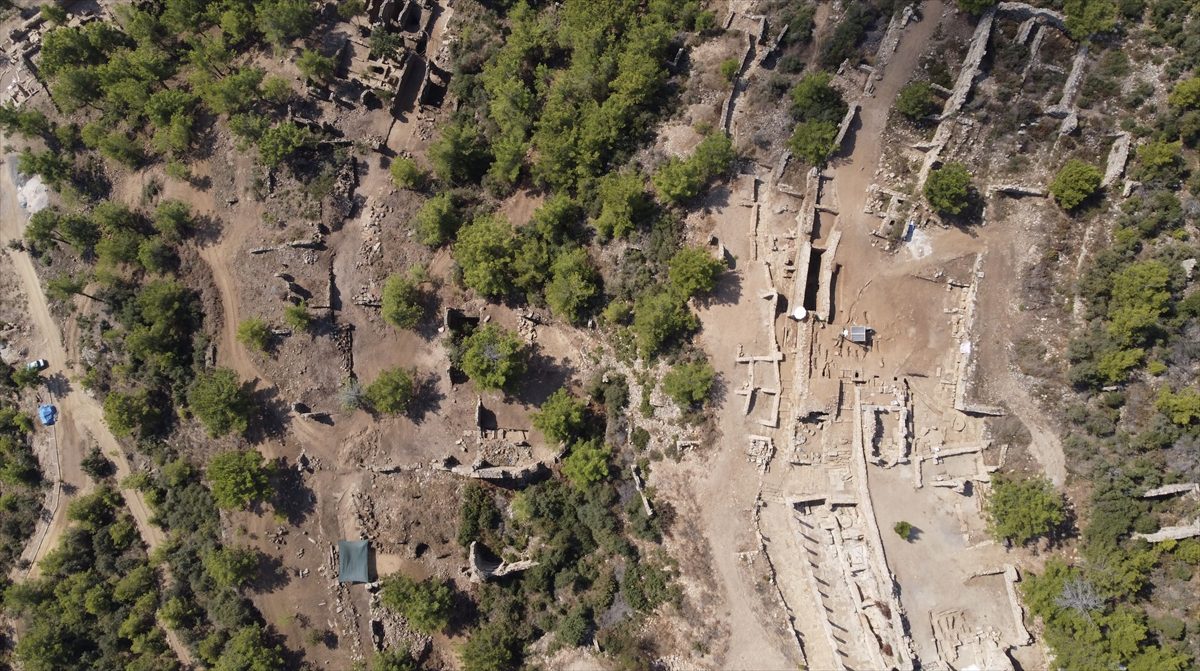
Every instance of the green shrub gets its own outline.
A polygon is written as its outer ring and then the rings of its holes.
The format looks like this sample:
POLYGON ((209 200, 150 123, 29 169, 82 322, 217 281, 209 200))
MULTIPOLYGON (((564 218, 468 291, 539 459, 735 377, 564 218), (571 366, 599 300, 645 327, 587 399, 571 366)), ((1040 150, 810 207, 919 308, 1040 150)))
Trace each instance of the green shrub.
POLYGON ((609 173, 600 179, 599 188, 600 212, 593 222, 601 240, 623 237, 633 230, 640 219, 644 217, 648 208, 648 203, 641 176, 634 171, 609 173))
POLYGON ((611 455, 611 448, 603 444, 600 439, 596 438, 588 441, 581 441, 572 445, 568 454, 564 459, 562 469, 564 474, 574 486, 582 488, 606 480, 609 475, 609 459, 611 455))
POLYGON ((206 572, 219 587, 237 589, 244 587, 254 579, 257 574, 261 556, 257 550, 249 548, 220 547, 207 552, 203 558, 203 564, 206 572))
POLYGON ((450 241, 458 230, 462 223, 462 216, 456 198, 448 192, 438 194, 426 201, 416 215, 414 227, 420 242, 432 247, 436 247, 450 241))
POLYGON ((893 529, 896 534, 906 541, 911 541, 913 530, 914 529, 912 524, 906 521, 900 521, 894 525, 893 529))
POLYGON ((401 156, 394 159, 388 168, 394 183, 401 188, 413 190, 423 189, 427 180, 427 175, 417 164, 413 159, 401 156))
POLYGON ((960 214, 966 210, 970 204, 971 190, 971 176, 964 165, 960 163, 949 163, 931 171, 927 179, 924 189, 924 193, 927 200, 934 209, 945 214, 954 215, 960 214))
POLYGON ((515 671, 520 663, 521 641, 506 622, 498 620, 491 620, 476 630, 462 647, 460 657, 465 671, 515 671))
POLYGON ((1178 141, 1174 142, 1153 141, 1139 146, 1136 151, 1136 165, 1132 172, 1134 178, 1147 183, 1155 184, 1170 188, 1174 188, 1181 180, 1184 167, 1181 151, 1182 143, 1178 141))
POLYGON ((974 15, 979 15, 997 4, 997 0, 957 0, 957 4, 965 11, 974 15))
POLYGON ((381 303, 381 313, 384 320, 395 327, 403 329, 411 329, 416 327, 424 316, 425 309, 421 302, 421 293, 415 281, 403 275, 392 275, 386 281, 383 289, 381 303))
POLYGON ((478 329, 464 340, 460 368, 482 389, 502 389, 522 375, 526 367, 524 344, 517 335, 494 324, 487 324, 478 329))
POLYGON ((430 634, 443 631, 448 625, 453 608, 453 593, 450 587, 445 583, 431 578, 419 581, 411 579, 401 574, 395 574, 384 579, 380 591, 380 601, 387 608, 403 616, 410 628, 421 633, 430 634))
POLYGON ((1116 27, 1118 15, 1117 6, 1113 0, 1064 0, 1063 5, 1063 10, 1066 15, 1066 27, 1069 34, 1076 40, 1083 40, 1095 34, 1110 32, 1116 27))
POLYGON ((708 134, 697 146, 691 157, 685 159, 673 158, 657 170, 652 180, 658 193, 671 203, 681 203, 697 196, 706 183, 728 170, 736 157, 730 138, 722 132, 708 134))
POLYGON ((371 408, 378 412, 395 415, 405 413, 414 397, 415 387, 412 372, 401 368, 395 368, 384 371, 370 384, 364 389, 364 397, 371 408))
POLYGON ((727 82, 732 83, 737 76, 740 70, 740 65, 739 60, 732 58, 720 62, 719 69, 722 78, 727 82))
POLYGON ((1190 78, 1180 81, 1175 85, 1170 94, 1168 100, 1170 105, 1185 109, 1200 109, 1200 76, 1194 76, 1190 78))
POLYGON ((1052 533, 1067 520, 1063 497, 1045 477, 1014 478, 1010 477, 998 477, 993 482, 993 491, 986 503, 986 509, 993 533, 998 539, 1009 540, 1018 545, 1022 545, 1038 537, 1052 533))
POLYGON ((477 218, 459 231, 457 240, 453 248, 454 258, 462 268, 464 284, 487 297, 498 297, 512 290, 512 271, 515 254, 515 237, 511 225, 501 217, 484 215, 477 218))
POLYGON ((537 411, 531 414, 533 426, 543 433, 547 439, 554 443, 563 443, 579 437, 584 427, 586 405, 564 388, 560 388, 548 397, 537 411))
POLYGON ((896 110, 906 117, 913 121, 921 121, 936 111, 937 105, 933 90, 929 82, 925 81, 914 81, 902 88, 898 95, 895 105, 896 110))
POLYGON ((211 458, 206 469, 206 475, 211 487, 213 498, 220 507, 230 510, 241 510, 247 508, 251 503, 267 499, 271 493, 270 482, 271 468, 265 464, 262 455, 253 449, 220 452, 211 458))
POLYGON ((325 56, 316 50, 305 49, 300 55, 296 62, 298 69, 309 81, 326 82, 332 78, 335 68, 335 63, 333 57, 325 56))
POLYGON ((1050 184, 1049 189, 1058 204, 1065 210, 1073 210, 1097 192, 1100 187, 1103 176, 1099 169, 1092 165, 1077 159, 1070 159, 1060 170, 1050 184))
POLYGON ((1165 386, 1160 391, 1156 401, 1156 408, 1163 413, 1175 424, 1185 426, 1200 423, 1200 391, 1194 388, 1186 387, 1177 392, 1165 386))
POLYGON ((832 157, 838 148, 835 143, 838 131, 837 124, 827 121, 805 121, 797 124, 788 142, 788 147, 795 156, 810 166, 821 167, 832 157))
POLYGON ((708 399, 715 377, 715 372, 707 361, 682 364, 674 367, 663 377, 663 387, 666 394, 682 408, 689 408, 703 404, 708 399))
POLYGON ((247 430, 253 407, 251 400, 234 371, 222 367, 210 371, 206 371, 197 376, 187 395, 188 403, 191 410, 206 428, 210 436, 216 438, 232 432, 242 433, 247 430))
POLYGON ((284 310, 284 322, 291 328, 296 331, 306 331, 312 324, 313 320, 313 316, 309 311, 306 301, 302 299, 299 303, 287 305, 284 310))
POLYGON ((262 318, 253 317, 242 321, 239 325, 237 331, 237 338, 239 342, 250 348, 264 353, 271 343, 272 335, 270 328, 262 318))
POLYGON ((643 295, 635 304, 633 324, 632 326, 640 353, 647 358, 654 356, 678 338, 698 327, 698 320, 691 314, 682 298, 669 290, 643 295))
POLYGON ((668 264, 668 277, 673 288, 686 297, 710 293, 715 287, 718 276, 726 266, 705 248, 688 246, 682 249, 673 256, 668 264))
POLYGON ((841 122, 847 111, 848 107, 841 94, 832 84, 832 76, 826 72, 812 72, 804 76, 791 91, 790 96, 793 104, 792 113, 799 122, 815 122, 822 121, 830 123, 836 127, 841 122))
POLYGON ((546 301, 554 314, 573 324, 579 324, 599 292, 600 276, 585 248, 577 247, 560 253, 555 259, 550 269, 551 277, 545 288, 546 301))

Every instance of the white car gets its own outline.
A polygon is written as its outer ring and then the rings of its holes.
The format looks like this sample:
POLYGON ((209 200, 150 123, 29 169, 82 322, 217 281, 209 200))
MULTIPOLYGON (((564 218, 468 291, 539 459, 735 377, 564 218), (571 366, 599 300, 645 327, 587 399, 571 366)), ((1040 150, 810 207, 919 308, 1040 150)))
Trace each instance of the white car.
POLYGON ((48 362, 44 359, 37 359, 31 361, 27 363, 26 368, 30 370, 35 370, 40 371, 46 369, 48 366, 48 362))

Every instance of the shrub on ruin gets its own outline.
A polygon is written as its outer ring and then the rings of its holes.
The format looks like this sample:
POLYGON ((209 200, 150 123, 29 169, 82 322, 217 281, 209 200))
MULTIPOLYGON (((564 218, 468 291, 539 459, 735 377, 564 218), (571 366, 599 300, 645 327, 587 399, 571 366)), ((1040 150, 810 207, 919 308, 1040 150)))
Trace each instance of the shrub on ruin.
POLYGON ((415 395, 415 385, 413 372, 402 368, 393 368, 380 373, 378 377, 364 389, 364 397, 368 405, 376 412, 395 415, 406 412, 415 395))
POLYGON ((414 226, 419 241, 428 246, 436 247, 451 241, 462 224, 462 217, 456 197, 448 192, 442 192, 432 197, 423 204, 415 217, 414 226))
POLYGON ((1118 12, 1117 4, 1112 0, 1064 0, 1063 5, 1063 11, 1066 16, 1066 28, 1071 37, 1077 40, 1084 40, 1093 35, 1112 31, 1117 26, 1118 12))
POLYGON ((261 158, 264 164, 270 167, 277 167, 301 150, 314 144, 316 139, 310 130, 291 121, 284 121, 273 127, 266 129, 258 140, 257 144, 261 158))
POLYGON ((813 122, 822 121, 830 123, 836 127, 841 122, 847 111, 848 107, 839 91, 832 84, 832 77, 829 73, 817 71, 807 74, 792 88, 790 95, 793 105, 792 111, 795 118, 802 122, 813 122))
POLYGON ((700 361, 681 364, 674 367, 663 377, 663 391, 678 405, 684 409, 700 406, 708 399, 715 379, 715 371, 707 361, 700 361))
POLYGON ((1189 110, 1192 109, 1200 109, 1200 76, 1194 76, 1176 83, 1168 97, 1169 104, 1175 107, 1189 110))
POLYGON ((416 282, 408 276, 396 274, 389 277, 385 283, 381 299, 381 313, 384 320, 395 327, 403 329, 411 329, 416 327, 424 316, 425 309, 421 302, 422 296, 419 288, 416 282))
POLYGON ((265 463, 262 455, 255 449, 247 449, 221 452, 211 458, 206 469, 206 477, 209 482, 214 500, 222 508, 229 510, 244 510, 254 502, 266 500, 271 494, 270 480, 271 468, 265 463))
POLYGON ((1156 184, 1166 188, 1175 188, 1183 177, 1184 163, 1181 153, 1182 143, 1178 141, 1174 142, 1154 141, 1145 143, 1137 148, 1135 165, 1132 176, 1136 179, 1145 183, 1156 184))
POLYGON ((934 209, 944 214, 957 215, 965 211, 970 205, 971 193, 971 175, 963 164, 951 162, 931 171, 926 181, 924 192, 926 199, 934 209))
POLYGON ((318 82, 327 82, 332 78, 335 68, 335 63, 333 58, 322 54, 318 51, 311 49, 305 49, 297 59, 296 64, 301 73, 307 80, 318 82))
POLYGON ((837 150, 835 143, 838 131, 838 127, 835 123, 827 121, 806 121, 797 124, 788 142, 788 148, 792 151, 793 155, 809 166, 819 167, 824 166, 837 150))
POLYGON ((377 653, 372 660, 370 667, 370 671, 419 671, 423 668, 407 649, 401 648, 400 649, 384 650, 377 653))
POLYGON ((708 250, 702 247, 688 246, 678 251, 668 263, 668 276, 672 287, 683 296, 688 298, 697 295, 710 293, 715 287, 718 276, 725 269, 725 265, 708 250))
POLYGON ((226 368, 218 368, 200 373, 195 379, 187 394, 187 398, 190 409, 205 427, 211 437, 216 438, 232 432, 241 433, 247 430, 253 409, 252 400, 234 371, 226 368))
POLYGON ((609 475, 609 460, 611 456, 611 448, 605 444, 598 437, 587 441, 580 441, 571 446, 570 451, 564 459, 562 469, 564 474, 574 486, 581 488, 606 480, 609 475))
POLYGON ((1073 210, 1092 196, 1099 190, 1103 176, 1099 169, 1089 163, 1076 159, 1070 159, 1060 170, 1050 184, 1049 189, 1058 204, 1065 210, 1073 210))
POLYGON ((500 620, 491 620, 475 630, 461 649, 460 656, 465 671, 515 671, 520 664, 522 643, 508 623, 500 620))
POLYGON ((1155 403, 1157 409, 1169 418, 1172 423, 1181 426, 1189 426, 1200 422, 1200 392, 1196 388, 1188 387, 1175 391, 1168 387, 1163 387, 1160 391, 1155 403))
POLYGON ((959 7, 964 11, 977 16, 996 5, 998 0, 956 0, 959 7))
POLYGON ((659 194, 669 202, 678 204, 696 197, 708 182, 730 168, 735 157, 730 138, 724 133, 718 132, 707 135, 696 148, 692 155, 686 159, 672 158, 658 169, 651 180, 659 194))
POLYGON ((453 609, 454 597, 452 588, 445 582, 429 578, 418 581, 399 573, 384 578, 380 591, 380 601, 387 608, 403 617, 410 628, 420 633, 429 634, 441 632, 448 626, 453 609))
POLYGON ((511 225, 499 215, 484 215, 476 218, 469 224, 460 229, 453 250, 454 259, 462 269, 464 284, 487 297, 497 297, 508 293, 512 288, 515 237, 511 225))
POLYGON ((1009 540, 1018 545, 1022 545, 1036 538, 1048 535, 1057 530, 1066 520, 1066 511, 1063 497, 1045 477, 1024 477, 1002 476, 994 480, 992 494, 987 498, 986 509, 992 532, 998 539, 1009 540))
POLYGON ((39 8, 40 15, 47 21, 56 25, 64 25, 68 19, 68 15, 65 9, 58 5, 53 3, 46 3, 39 8))
POLYGON ((585 427, 585 416, 586 404, 572 395, 566 388, 559 388, 545 400, 537 411, 533 412, 531 418, 533 424, 551 443, 564 443, 580 436, 585 427))
POLYGON ((823 67, 830 69, 839 67, 841 63, 856 56, 857 48, 871 25, 879 15, 879 10, 874 2, 855 2, 848 5, 842 19, 833 30, 833 34, 823 42, 820 62, 823 67))
POLYGON ((272 335, 270 328, 265 321, 257 317, 253 317, 242 321, 237 328, 237 337, 238 341, 249 348, 261 352, 266 352, 271 343, 272 335))
POLYGON ((897 97, 895 105, 896 110, 912 121, 920 121, 937 111, 937 101, 930 83, 926 81, 914 81, 903 87, 897 97))
POLYGON ((297 304, 287 304, 284 310, 284 323, 295 331, 305 331, 312 325, 314 318, 308 307, 306 300, 302 299, 297 304))
POLYGON ((682 297, 671 291, 664 290, 643 295, 635 302, 634 315, 632 327, 639 351, 643 357, 649 358, 655 355, 682 336, 698 327, 698 321, 688 309, 682 297))
POLYGON ((558 254, 550 268, 551 276, 545 288, 546 301, 553 313, 573 324, 579 324, 599 292, 600 276, 586 249, 582 247, 576 247, 558 254))
POLYGON ((362 385, 355 378, 347 378, 339 388, 336 394, 339 406, 346 410, 354 410, 363 407, 364 403, 364 391, 362 385))
POLYGON ((719 71, 722 78, 728 83, 732 83, 740 70, 740 64, 738 60, 734 58, 730 58, 722 61, 719 66, 719 71))
POLYGON ((401 156, 394 159, 388 168, 394 183, 401 188, 413 190, 423 189, 427 180, 427 175, 412 158, 401 156))
POLYGON ((493 324, 486 324, 476 330, 464 340, 462 350, 460 366, 462 371, 472 379, 480 388, 496 390, 503 389, 524 373, 526 368, 526 353, 523 341, 514 333, 493 324))

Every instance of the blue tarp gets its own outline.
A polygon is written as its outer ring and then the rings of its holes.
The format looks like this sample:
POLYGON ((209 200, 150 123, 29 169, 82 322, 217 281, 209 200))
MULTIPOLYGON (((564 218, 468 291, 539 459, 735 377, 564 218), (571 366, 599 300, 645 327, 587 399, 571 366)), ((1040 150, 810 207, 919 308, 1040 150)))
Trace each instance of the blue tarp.
POLYGON ((41 423, 45 426, 53 425, 56 421, 57 413, 55 406, 48 404, 43 404, 38 407, 38 412, 41 423))
POLYGON ((339 566, 339 581, 343 583, 363 583, 370 582, 368 566, 369 556, 368 541, 364 540, 351 541, 343 540, 338 542, 339 566))

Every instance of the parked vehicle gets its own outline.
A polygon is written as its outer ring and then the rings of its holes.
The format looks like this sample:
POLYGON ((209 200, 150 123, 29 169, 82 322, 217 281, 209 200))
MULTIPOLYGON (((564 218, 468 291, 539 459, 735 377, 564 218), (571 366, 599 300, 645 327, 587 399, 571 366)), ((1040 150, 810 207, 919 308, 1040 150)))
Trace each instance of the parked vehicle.
POLYGON ((31 361, 26 364, 26 368, 30 370, 35 370, 40 371, 46 369, 48 366, 48 361, 44 359, 36 359, 31 361))

